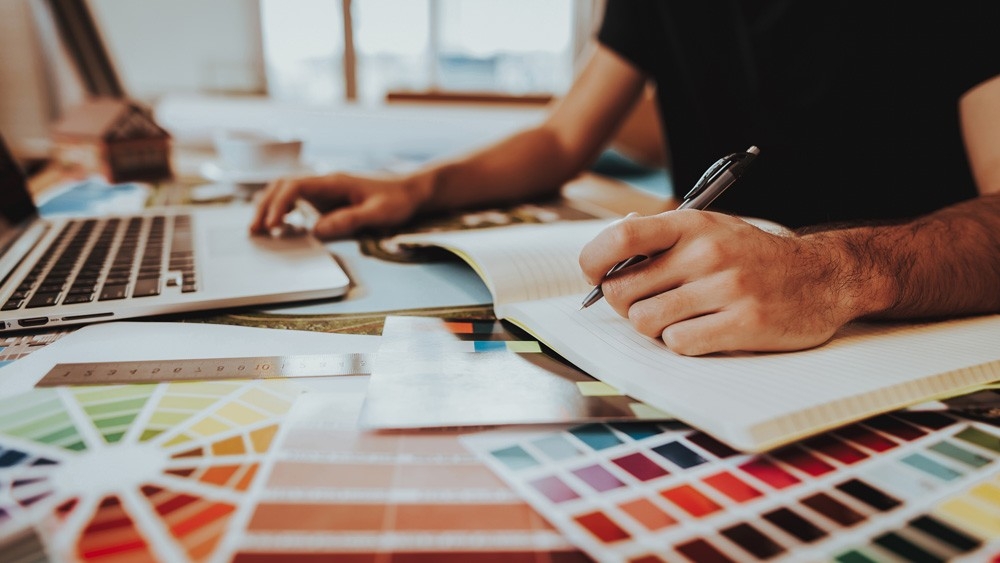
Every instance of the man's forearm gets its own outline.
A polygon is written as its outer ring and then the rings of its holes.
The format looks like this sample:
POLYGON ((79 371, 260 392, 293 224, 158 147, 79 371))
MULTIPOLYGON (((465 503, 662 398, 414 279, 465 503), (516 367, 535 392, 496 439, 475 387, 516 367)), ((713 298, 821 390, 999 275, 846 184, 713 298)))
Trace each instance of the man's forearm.
POLYGON ((558 138, 542 127, 527 130, 460 159, 441 163, 417 174, 414 179, 422 193, 421 211, 435 211, 523 201, 556 194, 561 186, 573 177, 586 165, 585 158, 572 154, 559 142, 558 138))
POLYGON ((802 237, 829 245, 843 266, 832 269, 830 283, 835 291, 839 291, 845 318, 926 318, 1000 311, 1000 194, 993 194, 960 203, 903 224, 844 228, 807 234, 802 237))

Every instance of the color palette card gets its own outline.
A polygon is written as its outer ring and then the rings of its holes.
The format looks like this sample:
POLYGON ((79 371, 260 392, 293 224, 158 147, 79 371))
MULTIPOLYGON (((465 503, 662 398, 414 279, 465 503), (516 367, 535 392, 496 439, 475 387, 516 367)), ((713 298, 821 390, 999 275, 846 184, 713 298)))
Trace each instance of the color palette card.
POLYGON ((204 560, 216 554, 273 444, 281 421, 301 392, 289 382, 271 380, 254 382, 238 381, 38 389, 0 401, 0 559, 25 560, 97 560, 120 561, 155 560, 175 561, 204 560))
POLYGON ((670 415, 627 396, 546 352, 538 342, 508 329, 498 321, 447 319, 423 317, 389 316, 386 320, 360 425, 371 428, 397 428, 475 426, 503 424, 574 422, 601 420, 669 419, 670 415))
POLYGON ((593 424, 484 432, 462 441, 569 538, 596 560, 637 562, 674 561, 834 561, 856 563, 891 561, 982 561, 1000 553, 1000 428, 936 412, 902 412, 874 418, 761 455, 742 455, 704 433, 676 424, 654 423, 593 424))
POLYGON ((236 563, 263 563, 292 561, 317 561, 437 563, 492 561, 535 563, 583 563, 589 559, 563 538, 561 534, 460 443, 461 430, 358 431, 355 423, 364 397, 364 388, 356 391, 303 395, 285 423, 269 464, 261 470, 260 486, 231 548, 236 563))
POLYGON ((55 341, 72 331, 70 329, 62 329, 41 333, 6 336, 0 337, 0 368, 28 355, 33 352, 38 350, 55 341))
POLYGON ((516 562, 583 562, 588 559, 460 444, 457 431, 361 432, 354 425, 365 394, 365 377, 309 379, 311 392, 294 382, 275 380, 207 382, 38 389, 0 401, 0 561, 228 561, 251 562, 300 560, 370 562, 470 561, 489 556, 516 562))

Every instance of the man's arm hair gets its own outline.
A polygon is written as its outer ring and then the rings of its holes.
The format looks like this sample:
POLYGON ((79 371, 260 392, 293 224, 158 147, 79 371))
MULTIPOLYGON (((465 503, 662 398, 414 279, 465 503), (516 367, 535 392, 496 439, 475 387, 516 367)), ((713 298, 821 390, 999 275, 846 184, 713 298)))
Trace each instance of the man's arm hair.
POLYGON ((834 278, 832 282, 839 290, 852 318, 933 318, 980 313, 1000 312, 1000 194, 985 194, 904 223, 876 225, 834 226, 801 232, 800 236, 828 246, 839 263, 829 270, 834 278))

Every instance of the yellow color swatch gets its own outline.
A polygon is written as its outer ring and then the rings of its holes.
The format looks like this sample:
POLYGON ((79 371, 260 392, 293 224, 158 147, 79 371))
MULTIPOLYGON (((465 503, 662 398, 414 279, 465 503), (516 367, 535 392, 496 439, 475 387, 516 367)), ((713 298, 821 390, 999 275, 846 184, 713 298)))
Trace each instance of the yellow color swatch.
POLYGON ((990 538, 1000 537, 1000 515, 988 510, 977 504, 960 498, 949 500, 939 505, 938 511, 956 521, 962 526, 976 531, 985 537, 990 538))
POLYGON ((584 396, 589 396, 593 397, 600 396, 621 396, 622 394, 619 390, 601 381, 583 381, 581 382, 576 382, 580 392, 584 396))
POLYGON ((651 420, 660 420, 673 419, 673 416, 661 410, 644 403, 634 402, 629 404, 629 406, 635 416, 640 419, 651 420))
POLYGON ((508 351, 516 353, 541 353, 541 349, 539 343, 535 341, 508 341, 506 346, 508 351))
POLYGON ((269 416, 237 402, 233 402, 224 406, 216 411, 215 415, 230 422, 232 422, 239 426, 244 425, 249 425, 262 420, 269 416))

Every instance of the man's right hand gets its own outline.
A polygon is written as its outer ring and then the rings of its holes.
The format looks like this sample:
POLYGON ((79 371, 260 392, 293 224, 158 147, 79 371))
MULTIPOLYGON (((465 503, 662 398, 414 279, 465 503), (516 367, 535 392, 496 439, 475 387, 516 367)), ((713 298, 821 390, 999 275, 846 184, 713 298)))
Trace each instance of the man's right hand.
POLYGON ((301 198, 313 205, 322 214, 313 228, 313 234, 322 240, 348 236, 365 227, 382 227, 402 224, 413 216, 427 196, 421 192, 417 180, 410 177, 389 177, 359 176, 343 173, 335 173, 322 176, 278 179, 267 186, 263 192, 249 230, 254 234, 268 234, 275 228, 283 228, 285 215, 294 209, 297 200, 301 198))

